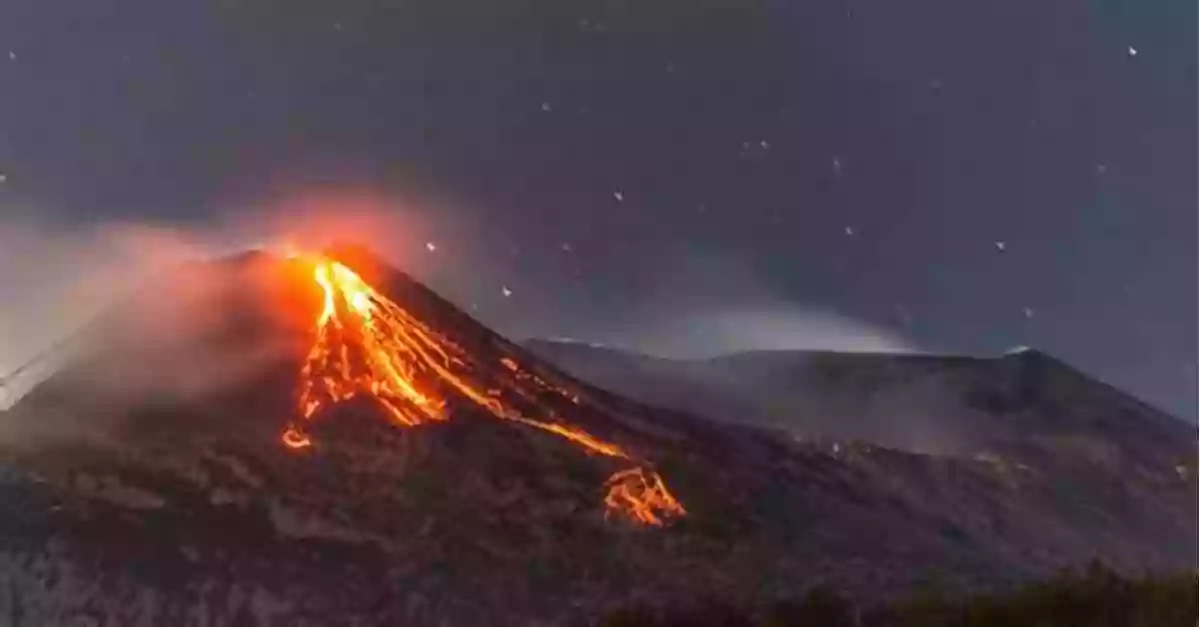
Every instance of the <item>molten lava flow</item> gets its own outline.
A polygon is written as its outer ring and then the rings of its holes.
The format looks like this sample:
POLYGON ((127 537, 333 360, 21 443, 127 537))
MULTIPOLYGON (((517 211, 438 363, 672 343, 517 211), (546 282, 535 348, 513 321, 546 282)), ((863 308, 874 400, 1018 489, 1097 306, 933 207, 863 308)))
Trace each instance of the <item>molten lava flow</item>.
POLYGON ((444 403, 417 389, 413 382, 421 366, 432 361, 427 353, 436 352, 445 359, 437 344, 413 322, 400 317, 376 316, 376 302, 392 303, 383 300, 352 271, 338 263, 320 262, 314 268, 314 279, 322 288, 323 306, 317 321, 317 336, 302 370, 300 404, 303 416, 309 419, 326 404, 349 399, 360 393, 374 395, 395 421, 407 426, 414 426, 430 420, 443 420, 444 403), (346 325, 339 313, 339 295, 348 318, 358 321, 356 325, 346 325), (351 358, 352 347, 357 355, 351 358))
POLYGON ((287 428, 282 435, 282 440, 284 444, 290 448, 297 449, 304 448, 312 445, 310 438, 294 428, 287 428))
POLYGON ((640 466, 626 470, 620 471, 611 476, 605 484, 610 488, 605 500, 609 515, 613 512, 621 512, 643 523, 660 527, 663 523, 660 515, 681 516, 687 513, 682 506, 667 489, 658 473, 646 473, 640 466))
MULTIPOLYGON (((397 425, 410 426, 447 419, 445 393, 456 393, 489 411, 494 416, 562 437, 587 451, 622 460, 634 461, 624 449, 567 424, 546 409, 544 419, 528 416, 505 400, 505 390, 536 406, 540 392, 552 391, 578 404, 580 398, 565 389, 550 384, 533 374, 523 371, 515 360, 504 356, 499 362, 507 370, 493 388, 485 389, 472 381, 477 364, 459 347, 371 287, 349 268, 332 260, 320 259, 313 264, 313 279, 321 288, 323 303, 316 321, 315 338, 300 375, 299 411, 305 421, 311 420, 324 407, 363 394, 377 401, 397 425)), ((658 474, 638 466, 615 473, 607 482, 606 517, 617 513, 644 524, 661 526, 664 518, 685 515, 685 510, 669 492, 658 474)), ((283 444, 293 450, 312 446, 312 439, 299 424, 292 424, 282 433, 283 444)))

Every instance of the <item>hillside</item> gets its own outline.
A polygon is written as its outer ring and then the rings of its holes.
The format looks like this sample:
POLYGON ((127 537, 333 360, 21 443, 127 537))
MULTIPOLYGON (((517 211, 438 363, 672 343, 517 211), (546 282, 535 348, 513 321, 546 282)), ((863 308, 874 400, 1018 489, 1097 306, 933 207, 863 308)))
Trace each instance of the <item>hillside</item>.
POLYGON ((824 584, 861 599, 884 599, 938 580, 958 589, 1004 588, 1099 556, 1122 572, 1193 567, 1196 550, 1195 474, 1179 473, 1171 448, 1138 450, 1137 466, 1120 459, 1072 458, 1052 466, 921 454, 871 445, 799 441, 784 432, 713 421, 631 400, 580 382, 484 327, 415 281, 357 248, 327 253, 370 287, 325 289, 312 281, 314 261, 255 254, 181 268, 116 306, 97 323, 88 349, 0 416, 0 617, 10 625, 332 625, 593 624, 618 608, 707 597, 753 607, 824 584), (304 418, 305 399, 321 402, 304 418))
POLYGON ((702 360, 665 359, 582 343, 529 339, 527 349, 587 381, 648 404, 685 411, 715 420, 783 430, 802 437, 861 441, 915 452, 969 457, 988 453, 1031 454, 1036 450, 1087 457, 1093 461, 1121 459, 1153 464, 1165 457, 1182 460, 1193 458, 1197 429, 1089 376, 1038 350, 1024 350, 993 358, 911 354, 838 353, 818 351, 755 351, 702 360))

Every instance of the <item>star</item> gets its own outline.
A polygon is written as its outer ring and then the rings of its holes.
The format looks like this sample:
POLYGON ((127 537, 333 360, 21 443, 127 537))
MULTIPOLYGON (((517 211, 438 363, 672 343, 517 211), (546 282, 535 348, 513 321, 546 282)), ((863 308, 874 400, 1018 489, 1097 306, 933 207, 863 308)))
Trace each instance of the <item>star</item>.
POLYGON ((507 286, 502 286, 501 291, 502 295, 506 297, 511 297, 513 293, 507 286))
POLYGON ((572 247, 570 243, 565 242, 560 245, 560 249, 564 252, 568 253, 572 252, 572 247))
POLYGON ((616 201, 621 202, 623 202, 625 197, 624 196, 622 192, 618 190, 613 192, 613 197, 616 201))
POLYGON ((832 164, 833 170, 835 175, 840 175, 842 168, 842 162, 839 158, 835 157, 832 160, 832 164))
POLYGON ((855 235, 855 231, 852 227, 848 226, 846 226, 844 230, 844 233, 848 236, 853 236, 855 235))
POLYGON ((542 102, 539 109, 543 112, 552 112, 553 108, 552 104, 548 102, 542 102))
POLYGON ((13 51, 9 51, 8 53, 8 57, 10 61, 14 61, 18 58, 17 57, 16 53, 13 51))
POLYGON ((1032 318, 1034 315, 1034 310, 1029 307, 1024 307, 1022 310, 1023 315, 1027 318, 1032 318))
POLYGON ((1006 252, 1006 243, 1003 241, 995 241, 994 245, 998 252, 1006 252))
POLYGON ((1137 55, 1138 51, 1135 47, 1131 46, 1130 45, 1127 49, 1128 56, 1133 57, 1137 55))
POLYGON ((427 251, 431 252, 435 252, 437 249, 437 247, 435 243, 431 241, 427 242, 426 241, 425 247, 427 251))

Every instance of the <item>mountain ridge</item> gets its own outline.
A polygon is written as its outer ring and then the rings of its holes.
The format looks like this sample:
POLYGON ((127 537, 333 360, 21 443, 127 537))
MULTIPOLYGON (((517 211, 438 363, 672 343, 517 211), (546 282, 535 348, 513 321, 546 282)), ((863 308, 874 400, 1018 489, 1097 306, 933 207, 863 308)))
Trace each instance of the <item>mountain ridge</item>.
POLYGON ((1044 428, 1068 420, 1084 420, 1070 411, 1058 411, 1054 406, 1097 402, 1105 419, 1117 414, 1135 416, 1157 432, 1174 431, 1181 437, 1196 427, 1105 382, 1100 382, 1052 355, 1033 349, 992 357, 923 354, 843 353, 828 351, 750 351, 696 360, 667 359, 611 348, 533 339, 526 342, 528 348, 590 382, 654 405, 686 410, 716 420, 728 420, 730 414, 743 416, 751 424, 783 429, 807 436, 859 438, 879 444, 920 451, 920 447, 898 440, 869 426, 859 432, 836 424, 805 422, 805 417, 830 407, 847 415, 847 421, 861 421, 873 412, 862 406, 870 396, 882 396, 891 409, 914 403, 923 406, 922 420, 934 416, 940 429, 951 430, 964 418, 975 417, 984 423, 987 416, 1017 416, 1029 410, 1043 413, 1048 420, 1026 426, 1044 428), (782 419, 766 405, 777 398, 802 400, 790 418, 782 419), (903 395, 915 395, 921 385, 930 387, 924 397, 913 399, 903 395))
POLYGON ((901 352, 875 351, 843 351, 824 349, 750 349, 701 358, 675 357, 655 355, 621 347, 566 338, 544 337, 527 337, 519 341, 522 345, 536 352, 543 351, 550 355, 561 349, 602 352, 616 356, 662 363, 716 363, 763 357, 776 357, 785 359, 830 357, 849 361, 866 360, 893 360, 897 362, 954 363, 960 364, 1005 361, 1034 361, 1065 369, 1087 379, 1096 385, 1106 387, 1141 405, 1146 409, 1172 418, 1187 425, 1194 424, 1160 406, 1116 385, 1097 378, 1067 361, 1039 348, 1023 346, 996 355, 971 355, 942 352, 905 351, 901 352))
POLYGON ((157 625, 593 624, 616 607, 714 597, 754 605, 827 584, 865 599, 899 595, 935 577, 969 590, 1008 586, 1099 556, 1123 570, 1189 568, 1196 549, 1195 476, 1182 477, 1163 464, 1109 467, 1081 458, 1068 464, 1023 463, 1002 454, 991 459, 942 457, 860 443, 797 441, 786 432, 712 421, 680 411, 647 405, 578 379, 497 334, 362 249, 336 257, 385 295, 463 348, 483 382, 515 376, 502 359, 576 396, 547 391, 523 402, 550 406, 565 420, 650 462, 688 512, 660 528, 637 524, 605 511, 605 481, 625 464, 534 428, 499 419, 470 399, 448 400, 448 419, 414 427, 397 426, 380 404, 363 395, 331 405, 309 425, 313 446, 296 451, 280 443, 280 431, 297 417, 297 376, 311 341, 321 291, 280 257, 252 257, 241 266, 207 264, 143 292, 151 302, 129 302, 90 355, 35 388, 1 418, 8 423, 64 424, 60 434, 0 444, 0 613, 14 625, 102 624, 157 625), (268 347, 252 359, 248 345, 268 347), (299 290, 281 278, 304 279, 299 290))

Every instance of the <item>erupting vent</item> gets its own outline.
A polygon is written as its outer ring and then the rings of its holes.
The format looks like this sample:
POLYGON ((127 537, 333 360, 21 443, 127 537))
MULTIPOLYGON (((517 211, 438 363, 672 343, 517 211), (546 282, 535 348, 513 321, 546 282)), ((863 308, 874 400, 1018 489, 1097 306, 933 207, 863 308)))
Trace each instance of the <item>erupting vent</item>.
POLYGON ((455 393, 487 410, 492 416, 564 438, 582 449, 629 463, 630 467, 613 474, 606 483, 606 517, 619 515, 643 524, 661 526, 667 520, 687 513, 666 487, 661 476, 646 467, 615 443, 608 442, 566 423, 537 401, 544 393, 556 394, 578 404, 578 398, 565 389, 552 385, 506 356, 487 369, 459 346, 368 285, 359 275, 337 261, 321 258, 313 261, 313 277, 323 292, 323 306, 317 319, 313 343, 299 376, 299 419, 282 433, 282 442, 291 449, 303 449, 314 444, 304 425, 329 405, 365 394, 376 400, 397 426, 410 427, 449 419, 445 393, 455 393), (537 411, 521 411, 511 400, 516 398, 537 411))

